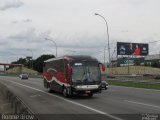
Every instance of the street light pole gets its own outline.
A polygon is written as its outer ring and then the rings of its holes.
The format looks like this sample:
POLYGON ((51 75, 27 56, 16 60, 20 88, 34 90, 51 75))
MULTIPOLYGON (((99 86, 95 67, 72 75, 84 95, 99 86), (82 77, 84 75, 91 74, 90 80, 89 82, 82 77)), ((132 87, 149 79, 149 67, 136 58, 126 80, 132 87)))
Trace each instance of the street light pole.
POLYGON ((26 49, 32 53, 32 70, 33 68, 33 51, 30 49, 26 49))
MULTIPOLYGON (((108 43, 108 48, 109 60, 109 65, 111 61, 110 56, 110 49, 109 38, 108 25, 106 20, 105 17, 104 17, 101 15, 97 13, 94 14, 99 16, 105 21, 107 30, 108 43)), ((106 45, 104 49, 104 55, 105 53, 105 51, 106 45)), ((105 55, 104 56, 104 63, 105 61, 105 55)))
POLYGON ((51 39, 46 38, 44 39, 50 41, 54 43, 56 48, 56 58, 57 56, 57 45, 55 41, 51 39))

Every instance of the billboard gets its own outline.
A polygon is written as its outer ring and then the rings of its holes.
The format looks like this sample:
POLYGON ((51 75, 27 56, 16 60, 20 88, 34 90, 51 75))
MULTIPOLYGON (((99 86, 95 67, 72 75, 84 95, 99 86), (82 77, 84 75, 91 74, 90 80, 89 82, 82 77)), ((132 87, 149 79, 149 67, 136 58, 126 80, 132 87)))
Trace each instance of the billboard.
POLYGON ((131 57, 121 57, 123 58, 118 58, 117 61, 117 66, 128 66, 128 64, 131 65, 136 65, 144 63, 144 57, 135 58, 131 57))
POLYGON ((117 55, 133 55, 140 56, 144 56, 148 55, 149 48, 148 44, 140 43, 131 43, 121 42, 117 42, 117 55))

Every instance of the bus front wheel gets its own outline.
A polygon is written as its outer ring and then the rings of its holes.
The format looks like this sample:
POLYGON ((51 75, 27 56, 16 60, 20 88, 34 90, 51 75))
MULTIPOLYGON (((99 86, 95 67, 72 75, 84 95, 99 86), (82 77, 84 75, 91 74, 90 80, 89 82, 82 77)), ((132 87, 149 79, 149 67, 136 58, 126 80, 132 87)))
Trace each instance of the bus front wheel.
POLYGON ((53 93, 54 92, 51 88, 51 86, 52 85, 48 84, 47 89, 49 93, 53 93))

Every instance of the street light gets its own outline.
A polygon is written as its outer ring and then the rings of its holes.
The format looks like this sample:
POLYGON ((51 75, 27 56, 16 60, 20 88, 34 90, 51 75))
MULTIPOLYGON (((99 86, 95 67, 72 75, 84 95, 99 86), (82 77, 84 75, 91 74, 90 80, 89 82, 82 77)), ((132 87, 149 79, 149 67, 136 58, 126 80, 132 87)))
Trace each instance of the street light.
POLYGON ((45 38, 45 40, 51 41, 55 44, 56 50, 56 58, 57 56, 57 45, 55 41, 51 39, 45 38))
POLYGON ((33 51, 30 49, 26 49, 32 53, 32 70, 33 68, 33 51))
MULTIPOLYGON (((108 26, 106 19, 101 15, 97 13, 94 14, 99 16, 105 21, 107 30, 108 41, 108 48, 109 60, 109 65, 111 61, 110 58, 110 50, 109 39, 108 26)), ((105 49, 107 46, 105 46, 104 51, 104 64, 105 62, 105 49)))

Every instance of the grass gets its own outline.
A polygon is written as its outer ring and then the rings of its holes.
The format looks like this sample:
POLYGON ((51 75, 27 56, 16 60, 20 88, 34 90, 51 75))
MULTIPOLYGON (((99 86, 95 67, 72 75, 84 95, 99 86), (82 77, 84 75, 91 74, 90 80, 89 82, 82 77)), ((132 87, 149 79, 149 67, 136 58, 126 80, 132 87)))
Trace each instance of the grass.
POLYGON ((0 76, 6 76, 15 77, 19 77, 19 75, 15 74, 0 74, 0 76))
POLYGON ((138 83, 130 82, 126 81, 128 82, 113 81, 108 81, 109 84, 119 86, 133 87, 139 88, 143 88, 152 89, 156 89, 160 90, 160 84, 152 84, 138 83))

